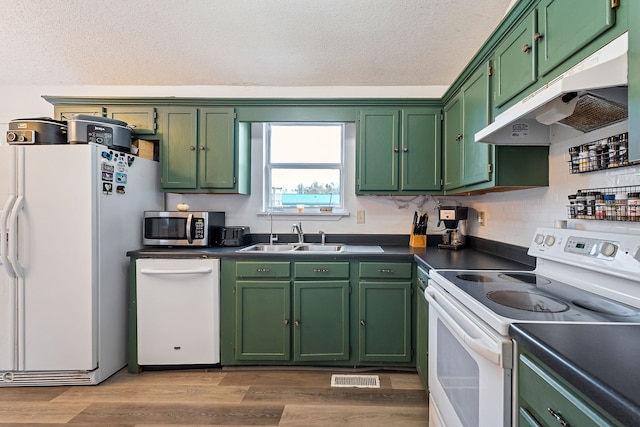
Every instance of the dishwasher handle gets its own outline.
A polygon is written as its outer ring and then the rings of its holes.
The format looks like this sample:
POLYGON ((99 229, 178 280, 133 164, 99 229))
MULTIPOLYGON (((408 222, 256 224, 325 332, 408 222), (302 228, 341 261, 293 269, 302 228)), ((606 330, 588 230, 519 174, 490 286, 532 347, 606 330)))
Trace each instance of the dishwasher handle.
POLYGON ((187 274, 208 274, 213 272, 212 268, 188 269, 175 269, 165 270, 142 268, 144 269, 140 269, 140 273, 144 274, 153 275, 166 275, 187 274))
POLYGON ((425 291, 424 295, 431 308, 434 308, 457 337, 475 352, 495 364, 502 366, 504 361, 500 350, 502 346, 500 344, 497 351, 491 348, 484 342, 486 334, 479 328, 470 321, 463 317, 463 313, 458 313, 457 309, 453 306, 444 301, 444 298, 439 298, 437 293, 431 285, 425 291), (463 325, 467 328, 480 335, 479 339, 474 337, 464 329, 463 325), (450 305, 446 308, 442 305, 450 305))

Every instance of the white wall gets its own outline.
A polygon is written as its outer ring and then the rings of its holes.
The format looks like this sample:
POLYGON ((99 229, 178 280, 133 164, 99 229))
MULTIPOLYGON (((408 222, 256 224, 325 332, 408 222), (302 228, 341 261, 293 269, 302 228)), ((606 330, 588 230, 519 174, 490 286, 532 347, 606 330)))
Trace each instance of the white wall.
MULTIPOLYGON (((536 226, 553 226, 555 219, 566 219, 567 196, 582 188, 630 185, 640 185, 640 166, 582 174, 570 174, 568 164, 568 148, 584 142, 576 138, 579 133, 555 124, 552 129, 553 144, 550 150, 550 187, 467 197, 436 197, 444 203, 457 203, 471 207, 468 234, 527 247, 536 226), (474 215, 479 209, 485 212, 487 225, 479 228, 474 215)), ((53 106, 42 99, 41 95, 64 96, 155 96, 240 98, 245 97, 311 97, 436 98, 441 96, 446 87, 408 87, 386 88, 348 87, 316 88, 224 87, 158 87, 146 86, 124 87, 94 86, 57 86, 35 87, 0 86, 0 135, 4 135, 9 120, 16 118, 47 116, 53 116, 53 106)), ((355 174, 347 173, 345 178, 345 208, 352 214, 339 220, 321 221, 302 217, 305 231, 311 234, 321 229, 328 233, 408 233, 414 209, 424 208, 430 215, 428 233, 442 231, 436 228, 436 204, 433 198, 394 197, 355 196, 355 174), (365 224, 356 224, 355 211, 365 209, 365 224), (399 208, 405 201, 407 207, 399 208)), ((227 212, 227 225, 249 225, 253 232, 269 233, 269 222, 265 217, 257 215, 261 210, 262 166, 262 146, 259 139, 252 140, 252 195, 167 195, 167 208, 173 209, 178 202, 190 203, 192 209, 223 210, 227 212)), ((640 223, 599 221, 571 220, 570 227, 640 234, 640 223)), ((347 171, 355 169, 355 126, 351 126, 348 134, 346 156, 347 171)), ((291 225, 297 218, 274 219, 274 233, 289 233, 291 225)))

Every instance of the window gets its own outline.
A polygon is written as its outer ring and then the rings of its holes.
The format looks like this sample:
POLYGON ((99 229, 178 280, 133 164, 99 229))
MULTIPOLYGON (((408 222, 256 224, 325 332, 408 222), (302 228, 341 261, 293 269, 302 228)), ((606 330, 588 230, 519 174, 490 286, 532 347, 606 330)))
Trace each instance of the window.
POLYGON ((270 123, 265 125, 265 202, 266 210, 296 211, 298 207, 322 209, 326 208, 339 209, 343 207, 342 187, 343 167, 344 123, 270 123))

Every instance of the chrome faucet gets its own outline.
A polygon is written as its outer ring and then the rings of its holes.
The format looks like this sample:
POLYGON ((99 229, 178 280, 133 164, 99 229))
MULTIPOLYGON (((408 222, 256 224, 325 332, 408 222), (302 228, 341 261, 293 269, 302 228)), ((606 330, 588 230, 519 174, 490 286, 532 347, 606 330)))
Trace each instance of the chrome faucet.
POLYGON ((295 224, 295 222, 292 226, 291 231, 297 233, 298 237, 298 243, 300 244, 304 243, 304 235, 301 222, 295 224))

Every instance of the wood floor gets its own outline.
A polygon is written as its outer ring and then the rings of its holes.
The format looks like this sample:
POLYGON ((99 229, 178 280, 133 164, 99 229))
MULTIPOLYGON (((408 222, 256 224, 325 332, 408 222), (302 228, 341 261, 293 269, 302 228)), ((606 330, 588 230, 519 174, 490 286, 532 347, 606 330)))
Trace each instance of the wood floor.
POLYGON ((75 386, 0 388, 0 425, 31 425, 40 427, 62 424, 84 425, 133 426, 231 425, 236 426, 372 426, 427 426, 428 400, 420 380, 416 373, 383 371, 362 373, 365 375, 379 375, 381 388, 338 388, 330 386, 332 371, 222 370, 218 369, 145 371, 138 375, 130 374, 124 369, 97 386, 75 386))

